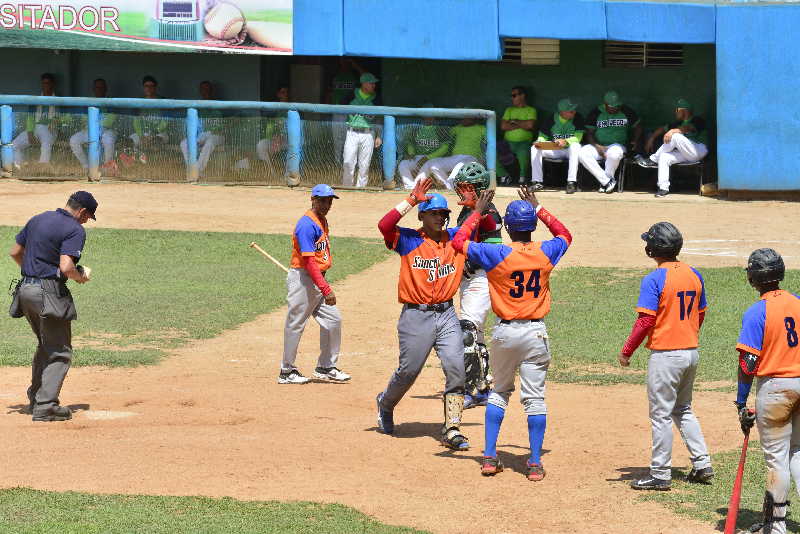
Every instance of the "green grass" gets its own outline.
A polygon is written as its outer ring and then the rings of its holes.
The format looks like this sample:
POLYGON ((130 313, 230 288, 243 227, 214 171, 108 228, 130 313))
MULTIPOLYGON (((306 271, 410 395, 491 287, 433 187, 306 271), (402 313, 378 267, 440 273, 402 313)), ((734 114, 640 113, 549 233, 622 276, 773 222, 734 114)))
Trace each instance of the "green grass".
MULTIPOLYGON (((73 323, 73 339, 76 349, 75 365, 131 366, 156 363, 165 350, 176 347, 192 339, 210 338, 285 304, 285 273, 247 246, 252 240, 257 242, 286 266, 289 262, 291 242, 288 235, 98 229, 89 228, 83 263, 93 268, 92 282, 82 285, 69 282, 77 304, 79 319, 73 323)), ((335 263, 327 280, 334 282, 364 269, 385 258, 389 253, 379 240, 333 237, 332 242, 335 263)), ((6 312, 10 297, 3 294, 0 321, 0 365, 29 365, 35 340, 25 320, 10 319, 6 312)), ((20 276, 16 265, 8 257, 0 263, 0 281, 20 276)), ((0 243, 11 244, 18 228, 0 227, 0 243)))
MULTIPOLYGON (((717 530, 721 531, 727 515, 727 510, 741 451, 740 449, 712 455, 712 460, 715 476, 712 485, 692 484, 685 482, 685 472, 673 468, 673 489, 669 492, 654 492, 643 495, 641 499, 647 501, 653 501, 663 504, 673 511, 692 518, 716 524, 717 530)), ((743 480, 737 527, 743 529, 750 527, 753 523, 760 522, 762 517, 762 507, 765 489, 765 473, 763 454, 759 443, 750 441, 743 480)), ((789 532, 800 532, 800 523, 787 518, 787 525, 789 532)), ((731 408, 730 415, 735 425, 735 411, 731 408)), ((789 517, 794 516, 790 507, 789 517)), ((737 440, 742 437, 739 433, 737 440)), ((789 499, 794 500, 790 494, 789 499)))
POLYGON ((229 498, 216 499, 192 497, 169 497, 98 495, 71 492, 59 493, 16 488, 0 491, 0 533, 27 534, 244 534, 368 534, 425 534, 424 531, 382 524, 351 508, 336 504, 331 505, 305 502, 280 503, 273 501, 264 502, 240 501, 229 498))
POLYGON ((245 11, 245 16, 248 21, 266 21, 291 24, 293 19, 293 14, 292 10, 284 9, 267 9, 269 10, 245 11))
MULTIPOLYGON (((627 383, 644 383, 649 351, 642 345, 635 354, 628 370, 622 370, 617 363, 617 356, 629 333, 636 317, 635 307, 641 278, 650 270, 629 270, 614 268, 595 268, 573 267, 555 270, 551 279, 553 302, 547 321, 553 355, 549 378, 560 381, 600 384, 627 383)), ((736 373, 735 347, 741 324, 742 314, 759 296, 748 284, 742 268, 709 268, 700 270, 705 280, 709 307, 701 333, 698 381, 725 381, 734 384, 736 373)), ((800 271, 787 271, 784 287, 796 290, 800 287, 800 271)))

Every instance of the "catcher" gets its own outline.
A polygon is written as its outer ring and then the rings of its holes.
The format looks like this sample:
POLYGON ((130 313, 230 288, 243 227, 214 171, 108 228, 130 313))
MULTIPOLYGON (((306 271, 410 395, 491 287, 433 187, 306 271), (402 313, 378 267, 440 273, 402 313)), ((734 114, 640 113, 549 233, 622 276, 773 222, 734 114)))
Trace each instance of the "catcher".
MULTIPOLYGON (((489 370, 489 352, 485 343, 484 324, 491 306, 488 281, 486 271, 480 266, 467 259, 465 265, 460 286, 460 323, 463 333, 465 367, 466 375, 465 398, 464 409, 486 405, 491 387, 491 376, 489 370)), ((461 198, 463 207, 457 218, 457 223, 460 227, 473 212, 478 195, 489 188, 490 182, 489 173, 484 166, 477 162, 472 162, 460 166, 454 180, 456 190, 461 198)), ((489 230, 489 223, 486 219, 473 237, 473 241, 498 244, 503 243, 499 232, 503 222, 494 204, 489 203, 486 218, 494 219, 494 228, 489 230)))

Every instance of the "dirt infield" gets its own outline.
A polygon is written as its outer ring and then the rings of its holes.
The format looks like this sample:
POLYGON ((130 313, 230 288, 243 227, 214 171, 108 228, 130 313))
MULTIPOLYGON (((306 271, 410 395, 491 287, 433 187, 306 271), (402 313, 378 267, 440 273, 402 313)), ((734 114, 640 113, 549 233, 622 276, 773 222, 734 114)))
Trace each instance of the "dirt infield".
MULTIPOLYGON (((30 370, 6 367, 0 374, 0 431, 5 435, 0 487, 28 486, 40 489, 323 501, 347 504, 386 522, 425 528, 434 532, 555 533, 593 532, 682 533, 712 532, 713 526, 681 518, 652 503, 640 503, 625 481, 642 473, 649 461, 650 436, 645 393, 641 386, 594 387, 563 384, 548 384, 549 419, 543 460, 549 473, 543 483, 529 483, 522 474, 527 448, 525 417, 515 402, 507 414, 498 448, 509 470, 490 480, 478 475, 483 410, 466 411, 464 430, 474 444, 468 453, 449 453, 434 441, 441 419, 441 373, 434 358, 396 412, 397 438, 376 434, 374 399, 396 364, 396 257, 335 285, 345 325, 341 366, 355 377, 350 384, 277 385, 284 310, 268 314, 214 339, 197 342, 180 349, 159 366, 130 369, 75 368, 70 373, 61 399, 78 410, 73 421, 62 424, 34 424, 21 411, 30 370)), ((742 265, 750 249, 771 244, 786 256, 789 269, 800 266, 800 243, 795 233, 778 243, 771 243, 796 221, 796 205, 776 202, 729 203, 696 197, 671 196, 663 202, 634 192, 618 195, 543 193, 540 198, 571 230, 576 240, 564 264, 633 267, 649 265, 637 236, 653 222, 671 219, 685 233, 687 260, 701 266, 742 265)), ((49 184, 0 181, 0 225, 20 225, 34 213, 62 205, 69 193, 79 187, 91 190, 99 199, 98 226, 122 228, 233 231, 288 232, 308 203, 308 192, 276 189, 127 184, 49 184)), ((403 197, 399 194, 344 192, 329 216, 334 235, 378 237, 376 220, 403 197)), ((698 392, 695 403, 711 452, 735 448, 741 436, 731 420, 730 394, 698 392)), ((309 373, 315 357, 316 327, 311 326, 301 345, 298 364, 309 373)), ((674 465, 687 466, 686 451, 676 439, 674 465)), ((497 204, 503 207, 513 192, 501 191, 497 204)))

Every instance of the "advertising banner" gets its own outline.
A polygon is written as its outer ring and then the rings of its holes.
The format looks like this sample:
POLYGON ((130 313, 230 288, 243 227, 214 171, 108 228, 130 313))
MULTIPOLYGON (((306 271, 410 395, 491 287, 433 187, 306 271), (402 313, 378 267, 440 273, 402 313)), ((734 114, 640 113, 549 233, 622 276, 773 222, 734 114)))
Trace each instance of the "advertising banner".
POLYGON ((0 0, 0 47, 133 51, 190 52, 213 52, 259 54, 291 54, 293 46, 293 0, 73 0, 29 2, 8 2, 0 0))

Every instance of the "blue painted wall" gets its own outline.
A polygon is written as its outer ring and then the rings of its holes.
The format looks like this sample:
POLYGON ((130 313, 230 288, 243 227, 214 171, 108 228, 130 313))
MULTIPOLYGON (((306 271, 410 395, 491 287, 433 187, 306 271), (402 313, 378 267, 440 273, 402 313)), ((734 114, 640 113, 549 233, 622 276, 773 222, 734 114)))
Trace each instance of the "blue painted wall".
POLYGON ((605 2, 601 0, 499 0, 499 36, 512 37, 550 38, 559 39, 606 40, 606 25, 605 2))
POLYGON ((293 28, 294 48, 294 53, 298 55, 344 55, 343 17, 343 5, 342 0, 294 0, 293 28))
POLYGON ((711 3, 663 3, 636 1, 605 1, 607 35, 609 40, 681 43, 715 43, 715 5, 711 3))
POLYGON ((501 56, 501 48, 498 33, 498 9, 497 0, 365 0, 344 0, 344 52, 349 55, 392 57, 409 57, 458 60, 474 59, 485 60, 498 60, 501 56))
POLYGON ((739 4, 717 6, 717 88, 719 184, 721 188, 752 190, 800 190, 800 169, 796 161, 797 142, 800 137, 800 102, 794 89, 800 76, 800 63, 796 58, 794 41, 800 15, 800 4, 750 6, 739 4))

